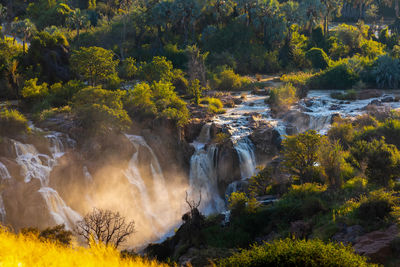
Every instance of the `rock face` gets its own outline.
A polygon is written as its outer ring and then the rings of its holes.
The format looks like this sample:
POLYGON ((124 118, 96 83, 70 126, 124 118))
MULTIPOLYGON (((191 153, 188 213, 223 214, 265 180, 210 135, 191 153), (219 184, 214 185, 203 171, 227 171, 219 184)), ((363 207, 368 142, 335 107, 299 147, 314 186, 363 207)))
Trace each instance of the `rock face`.
POLYGON ((268 124, 264 124, 255 130, 250 136, 251 141, 252 141, 256 148, 257 152, 268 155, 274 155, 279 151, 281 144, 281 137, 279 133, 272 125, 268 124))
POLYGON ((218 179, 218 187, 220 195, 224 197, 225 191, 228 185, 235 181, 240 180, 241 176, 240 169, 240 164, 238 155, 235 149, 231 140, 230 140, 220 145, 218 156, 218 167, 217 171, 218 179))
POLYGON ((339 243, 342 243, 346 245, 351 244, 353 244, 359 236, 363 235, 365 232, 363 227, 359 225, 352 225, 354 226, 345 227, 339 232, 334 235, 332 239, 339 243))
POLYGON ((354 246, 353 247, 356 253, 365 256, 369 257, 372 262, 380 263, 384 263, 388 257, 392 254, 391 243, 396 237, 399 231, 398 230, 397 225, 393 225, 385 230, 380 230, 371 232, 362 236, 358 238, 354 246))
POLYGON ((30 183, 20 182, 12 179, 4 190, 2 195, 6 212, 6 224, 12 225, 15 230, 27 227, 35 227, 44 228, 53 225, 54 223, 53 219, 49 213, 45 200, 38 191, 40 187, 40 181, 37 179, 32 179, 30 183))

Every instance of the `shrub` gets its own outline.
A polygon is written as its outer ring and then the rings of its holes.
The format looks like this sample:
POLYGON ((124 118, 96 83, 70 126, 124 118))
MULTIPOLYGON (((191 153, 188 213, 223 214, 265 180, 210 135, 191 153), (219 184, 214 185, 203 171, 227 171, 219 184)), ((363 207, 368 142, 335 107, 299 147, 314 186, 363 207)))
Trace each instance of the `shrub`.
POLYGON ((358 75, 345 63, 340 64, 336 65, 325 70, 317 74, 310 79, 309 85, 311 89, 347 89, 352 88, 355 83, 356 83, 358 79, 358 75))
POLYGON ((375 63, 373 68, 372 73, 376 80, 376 83, 379 88, 383 88, 394 89, 399 87, 400 75, 400 65, 399 60, 391 57, 387 55, 385 55, 378 58, 375 63))
POLYGON ((258 206, 258 202, 253 198, 248 198, 245 193, 241 192, 233 192, 229 197, 228 201, 229 203, 228 207, 231 211, 232 217, 237 217, 246 213, 254 213, 256 210, 258 206))
POLYGON ((391 194, 380 190, 379 191, 375 191, 371 193, 369 197, 364 201, 362 201, 360 205, 356 211, 356 216, 361 220, 367 221, 365 223, 371 222, 382 221, 388 218, 393 210, 393 208, 396 204, 396 198, 391 196, 391 194))
POLYGON ((325 69, 329 66, 329 58, 324 51, 320 48, 314 48, 316 47, 312 48, 308 51, 306 53, 306 58, 311 61, 313 68, 318 69, 324 70, 325 69))
POLYGON ((287 84, 280 86, 276 88, 272 88, 270 91, 270 96, 268 100, 267 101, 270 106, 271 110, 275 113, 285 112, 289 110, 292 105, 297 101, 296 89, 292 84, 288 83, 287 84))
POLYGON ((136 65, 136 60, 133 58, 129 57, 122 61, 122 63, 119 70, 120 76, 125 79, 133 79, 136 74, 138 69, 136 65))
POLYGON ((314 175, 318 158, 318 150, 321 143, 322 139, 321 135, 317 134, 313 129, 304 133, 292 136, 288 136, 284 139, 282 143, 283 147, 282 151, 283 151, 284 162, 283 163, 290 173, 294 175, 297 178, 303 183, 312 180, 314 175))
POLYGON ((208 112, 212 113, 213 114, 220 114, 225 112, 225 110, 223 108, 223 104, 220 99, 211 97, 205 97, 207 98, 203 98, 201 101, 202 104, 207 104, 208 106, 208 112))
POLYGON ((0 136, 7 136, 12 137, 17 134, 24 133, 25 133, 29 130, 28 123, 28 122, 25 116, 16 110, 2 109, 4 110, 0 110, 0 136))
POLYGON ((337 93, 335 92, 331 93, 331 97, 340 100, 356 100, 358 95, 356 90, 352 89, 347 91, 344 93, 340 93, 342 92, 337 93))
POLYGON ((350 179, 344 183, 343 188, 347 195, 352 196, 357 196, 361 194, 366 192, 368 182, 366 178, 360 177, 355 177, 351 179, 350 179))
POLYGON ((137 75, 138 79, 151 83, 154 81, 161 81, 168 82, 172 81, 174 75, 173 74, 173 66, 171 61, 169 61, 164 57, 155 56, 152 61, 148 63, 141 63, 141 65, 138 70, 138 74, 137 75))
POLYGON ((330 140, 333 141, 339 141, 342 146, 346 149, 348 148, 354 137, 354 132, 355 132, 352 124, 350 123, 337 123, 335 122, 329 130, 327 135, 330 140))
POLYGON ((366 258, 355 254, 351 248, 340 244, 330 243, 326 244, 319 240, 298 240, 287 239, 283 240, 278 240, 271 243, 265 243, 262 245, 253 245, 250 249, 239 252, 228 258, 221 261, 219 266, 307 266, 344 266, 348 267, 352 266, 356 267, 365 266, 375 266, 377 265, 367 263, 366 258))
POLYGON ((32 79, 25 81, 25 84, 21 92, 22 97, 28 100, 28 101, 41 100, 47 96, 48 94, 48 85, 47 83, 43 83, 40 85, 37 84, 38 80, 38 78, 34 78, 36 79, 32 79))
POLYGON ((103 135, 108 133, 111 131, 121 131, 128 128, 131 122, 131 121, 127 113, 123 108, 122 100, 123 92, 119 91, 111 91, 96 87, 88 87, 81 90, 73 97, 72 104, 72 110, 77 116, 77 117, 88 134, 98 134, 103 135))
POLYGON ((280 79, 284 82, 287 83, 291 83, 293 86, 302 88, 307 87, 307 84, 310 78, 313 77, 314 74, 310 72, 294 72, 296 73, 286 74, 282 75, 280 79))
POLYGON ((220 80, 219 84, 217 88, 220 90, 229 91, 233 91, 240 90, 242 87, 242 81, 241 77, 237 74, 235 74, 233 70, 229 69, 226 69, 221 72, 218 76, 219 82, 220 80))
POLYGON ((152 99, 153 97, 153 93, 149 85, 143 82, 144 83, 137 83, 133 89, 129 89, 123 99, 124 107, 128 112, 131 117, 150 116, 157 114, 157 109, 155 104, 152 99))

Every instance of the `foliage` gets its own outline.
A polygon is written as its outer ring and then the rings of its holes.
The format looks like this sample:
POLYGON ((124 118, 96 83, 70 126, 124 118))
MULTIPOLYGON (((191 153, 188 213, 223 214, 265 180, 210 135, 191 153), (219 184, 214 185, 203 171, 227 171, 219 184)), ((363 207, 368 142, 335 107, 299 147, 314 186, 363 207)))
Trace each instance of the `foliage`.
POLYGON ((280 79, 284 82, 286 83, 290 83, 294 86, 296 87, 305 88, 307 85, 308 81, 314 74, 310 72, 300 72, 302 71, 294 73, 286 74, 282 75, 280 79))
POLYGON ((372 142, 360 141, 356 142, 351 148, 351 152, 354 158, 357 160, 359 168, 364 169, 367 176, 370 182, 378 184, 384 186, 388 186, 389 182, 400 174, 399 166, 400 162, 400 153, 394 145, 386 144, 385 139, 376 140, 375 138, 372 142))
POLYGON ((43 83, 40 85, 37 84, 38 80, 38 78, 37 78, 25 81, 25 83, 24 87, 21 92, 22 96, 29 101, 36 100, 40 100, 44 98, 48 95, 48 85, 47 83, 43 83))
POLYGON ((346 64, 342 63, 333 66, 313 76, 309 81, 309 85, 311 89, 348 89, 352 87, 356 83, 358 79, 357 74, 346 64))
POLYGON ((321 48, 317 48, 313 47, 308 51, 306 53, 306 58, 311 61, 313 68, 318 69, 322 69, 320 70, 326 69, 329 65, 329 58, 326 54, 321 48))
POLYGON ((95 86, 100 83, 104 83, 109 77, 116 73, 116 67, 118 64, 119 60, 114 60, 114 54, 112 51, 99 47, 82 47, 78 50, 74 51, 72 55, 70 60, 72 69, 78 74, 88 81, 91 86, 95 86))
POLYGON ((351 123, 341 123, 335 122, 329 130, 327 135, 330 140, 334 142, 335 141, 339 141, 342 146, 346 149, 349 147, 354 137, 355 133, 353 126, 351 123))
POLYGON ((229 203, 228 207, 230 210, 233 217, 236 217, 242 215, 246 213, 255 213, 258 206, 258 202, 252 197, 248 198, 245 193, 241 192, 233 192, 229 197, 228 201, 229 203))
POLYGON ((341 187, 343 182, 343 177, 347 172, 351 172, 351 168, 346 161, 346 154, 339 142, 337 141, 332 142, 327 139, 323 139, 322 143, 319 148, 318 155, 318 161, 323 170, 323 174, 327 182, 330 186, 337 187, 341 187))
POLYGON ((353 101, 357 99, 357 95, 358 95, 356 90, 350 89, 352 90, 348 90, 344 93, 338 92, 340 93, 333 92, 335 93, 331 93, 331 97, 340 100, 351 100, 353 101))
POLYGON ((282 144, 283 148, 284 164, 287 168, 289 172, 296 176, 302 183, 309 181, 313 178, 315 172, 316 164, 318 160, 318 150, 322 140, 322 137, 314 131, 311 130, 304 133, 292 136, 287 136, 287 138, 283 140, 282 144))
POLYGON ((376 61, 374 65, 375 65, 372 71, 373 76, 375 77, 377 86, 380 88, 395 89, 399 87, 400 75, 400 64, 398 59, 392 58, 386 55, 379 57, 376 61))
POLYGON ((130 57, 123 60, 121 66, 119 70, 120 76, 125 79, 130 79, 134 78, 137 73, 138 69, 136 65, 136 60, 133 58, 130 57))
POLYGON ((141 63, 141 64, 138 70, 138 74, 137 75, 140 80, 146 81, 150 83, 154 81, 158 81, 171 82, 173 78, 173 66, 171 61, 168 61, 165 57, 161 57, 155 56, 152 61, 148 63, 141 63))
POLYGON ((280 86, 276 88, 272 88, 270 91, 270 96, 268 100, 267 101, 270 106, 271 110, 275 113, 284 112, 288 111, 292 105, 296 102, 297 98, 296 93, 296 89, 292 84, 288 83, 287 84, 280 86))
POLYGON ((0 110, 0 136, 7 136, 12 137, 17 134, 24 133, 28 132, 29 128, 28 126, 28 122, 25 116, 18 111, 17 110, 3 109, 4 110, 0 110))
POLYGON ((200 103, 200 99, 202 94, 202 91, 205 89, 201 87, 199 80, 195 79, 196 80, 191 81, 189 86, 188 89, 189 96, 190 96, 193 98, 193 102, 197 105, 201 104, 200 103))
POLYGON ((292 266, 293 264, 301 266, 374 266, 376 265, 367 263, 366 259, 354 253, 352 249, 339 244, 331 243, 326 244, 319 240, 297 240, 285 239, 283 240, 277 240, 270 243, 265 243, 262 245, 253 245, 250 249, 239 252, 227 259, 221 261, 220 266, 292 266))
POLYGON ((262 169, 255 175, 253 176, 249 179, 249 190, 252 194, 256 196, 260 196, 267 195, 269 190, 268 190, 272 183, 274 183, 272 175, 273 171, 272 167, 266 167, 262 169))
POLYGON ((64 245, 69 245, 71 244, 72 236, 72 232, 67 230, 66 230, 64 225, 58 225, 56 226, 47 228, 42 231, 38 231, 40 230, 36 228, 25 228, 21 229, 21 234, 26 235, 32 235, 32 234, 36 236, 41 240, 45 242, 48 241, 55 242, 64 245))
POLYGON ((76 115, 81 124, 84 125, 88 134, 105 134, 111 131, 121 131, 128 128, 131 122, 131 121, 127 113, 123 108, 122 98, 124 93, 120 91, 110 91, 102 89, 98 87, 88 87, 81 90, 76 94, 74 96, 72 100, 72 110, 76 115))
POLYGON ((224 69, 226 70, 222 70, 219 74, 214 77, 213 83, 214 83, 213 87, 219 90, 226 91, 237 91, 243 89, 243 85, 244 86, 249 83, 247 79, 241 77, 232 70, 230 69, 224 69))
POLYGON ((220 114, 225 112, 225 110, 223 108, 223 103, 217 98, 209 97, 205 97, 207 98, 203 98, 201 101, 202 104, 207 104, 207 111, 213 114, 220 114))
POLYGON ((43 242, 33 235, 16 235, 2 228, 0 234, 0 247, 2 251, 8 251, 0 256, 0 260, 3 264, 11 266, 19 265, 30 266, 49 266, 53 265, 60 266, 99 266, 103 265, 110 266, 163 266, 153 261, 149 261, 143 258, 138 257, 133 259, 126 258, 122 258, 119 251, 101 244, 97 244, 93 245, 89 248, 59 246, 61 245, 51 242, 43 242))
POLYGON ((137 83, 133 89, 128 90, 126 96, 123 98, 124 106, 128 113, 132 117, 153 115, 157 114, 157 109, 155 104, 153 101, 153 93, 150 87, 147 83, 137 83))

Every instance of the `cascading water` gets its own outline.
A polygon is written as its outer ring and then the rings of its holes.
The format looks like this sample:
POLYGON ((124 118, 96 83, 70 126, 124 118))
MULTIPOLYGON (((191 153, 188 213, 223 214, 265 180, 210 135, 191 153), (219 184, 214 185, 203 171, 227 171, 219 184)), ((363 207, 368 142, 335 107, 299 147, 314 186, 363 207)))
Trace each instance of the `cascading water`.
POLYGON ((59 138, 60 134, 53 134, 45 136, 50 140, 52 156, 51 157, 45 154, 39 153, 33 145, 23 143, 13 140, 17 156, 16 161, 21 167, 25 178, 25 182, 27 183, 34 179, 39 179, 40 181, 41 187, 39 191, 45 200, 50 213, 57 224, 64 224, 67 229, 72 229, 75 222, 81 219, 80 215, 69 207, 66 204, 55 190, 49 187, 48 188, 50 172, 57 163, 57 158, 61 157, 64 153, 64 146, 59 138))
POLYGON ((256 160, 254 150, 254 146, 250 139, 247 137, 243 137, 236 142, 234 146, 238 154, 240 163, 241 178, 244 179, 250 178, 252 176, 256 173, 256 160))
POLYGON ((11 176, 7 168, 4 164, 0 162, 0 178, 3 179, 11 179, 11 176))
POLYGON ((142 136, 130 135, 126 135, 135 148, 136 150, 130 161, 128 169, 124 171, 124 174, 127 179, 139 193, 140 197, 140 207, 142 208, 142 212, 150 224, 154 234, 160 238, 164 235, 175 219, 173 215, 172 208, 167 206, 170 202, 169 195, 162 170, 157 157, 151 147, 150 147, 142 136), (152 177, 152 187, 148 189, 139 169, 139 154, 142 148, 150 152, 151 158, 150 166, 152 177))
MULTIPOLYGON (((4 164, 0 162, 0 178, 3 180, 7 179, 11 179, 11 176, 7 168, 4 164)), ((6 210, 5 209, 2 195, 0 193, 0 221, 3 222, 5 221, 6 214, 6 210)))
POLYGON ((225 204, 218 192, 217 181, 217 161, 218 149, 216 145, 212 144, 206 144, 210 142, 210 132, 211 124, 205 124, 203 127, 199 136, 193 144, 195 151, 191 158, 190 165, 189 183, 190 187, 189 193, 190 197, 196 201, 201 196, 201 204, 199 208, 204 214, 209 215, 207 214, 222 212, 225 208, 225 204))

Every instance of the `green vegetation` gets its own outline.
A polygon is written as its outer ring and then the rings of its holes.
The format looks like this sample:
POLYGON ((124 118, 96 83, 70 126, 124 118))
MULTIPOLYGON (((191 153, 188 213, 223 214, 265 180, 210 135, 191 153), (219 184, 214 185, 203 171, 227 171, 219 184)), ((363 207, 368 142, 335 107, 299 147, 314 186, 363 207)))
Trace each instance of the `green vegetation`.
POLYGON ((291 266, 294 264, 300 266, 372 266, 376 265, 367 263, 366 259, 353 253, 351 248, 342 245, 330 243, 325 245, 322 241, 316 240, 309 241, 301 240, 294 241, 289 239, 284 240, 275 241, 272 243, 258 246, 254 245, 251 249, 240 252, 221 262, 219 266, 291 266))
POLYGON ((15 135, 22 133, 27 133, 29 129, 27 120, 24 115, 23 115, 19 112, 16 110, 2 109, 4 110, 0 110, 0 136, 7 136, 12 137, 15 135))
POLYGON ((297 98, 297 94, 296 89, 292 84, 288 83, 284 85, 276 88, 272 88, 270 92, 270 96, 267 102, 270 105, 271 109, 274 113, 278 113, 282 112, 283 113, 288 111, 292 105, 296 102, 297 98))

